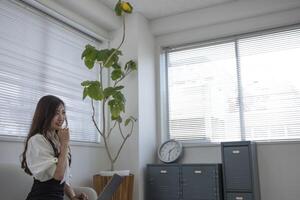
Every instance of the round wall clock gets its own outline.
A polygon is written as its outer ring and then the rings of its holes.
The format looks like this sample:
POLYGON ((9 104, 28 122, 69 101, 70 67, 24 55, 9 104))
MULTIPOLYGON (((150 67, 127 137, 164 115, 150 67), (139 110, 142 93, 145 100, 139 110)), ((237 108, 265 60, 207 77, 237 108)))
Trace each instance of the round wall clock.
POLYGON ((171 163, 176 161, 182 154, 183 150, 182 145, 180 142, 173 139, 169 140, 160 145, 158 151, 158 156, 161 161, 165 163, 171 163))

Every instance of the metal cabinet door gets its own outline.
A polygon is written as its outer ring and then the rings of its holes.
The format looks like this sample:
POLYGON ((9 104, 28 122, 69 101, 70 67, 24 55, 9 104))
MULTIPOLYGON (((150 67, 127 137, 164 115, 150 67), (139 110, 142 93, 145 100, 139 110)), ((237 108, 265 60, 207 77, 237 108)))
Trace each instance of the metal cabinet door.
POLYGON ((148 180, 147 187, 147 200, 179 200, 180 190, 179 168, 180 167, 174 166, 150 166, 147 170, 147 182, 148 180))
POLYGON ((196 165, 194 166, 183 166, 182 168, 183 200, 218 200, 216 199, 220 196, 218 194, 217 196, 218 189, 216 181, 217 179, 217 170, 215 166, 211 165, 196 165))
POLYGON ((226 196, 227 197, 226 200, 253 200, 253 197, 251 193, 227 193, 226 196))
POLYGON ((252 188, 251 175, 250 161, 249 146, 238 146, 234 147, 228 146, 230 147, 224 147, 223 151, 223 157, 224 155, 223 161, 225 172, 225 186, 227 191, 243 191, 247 192, 248 191, 250 192, 252 188))

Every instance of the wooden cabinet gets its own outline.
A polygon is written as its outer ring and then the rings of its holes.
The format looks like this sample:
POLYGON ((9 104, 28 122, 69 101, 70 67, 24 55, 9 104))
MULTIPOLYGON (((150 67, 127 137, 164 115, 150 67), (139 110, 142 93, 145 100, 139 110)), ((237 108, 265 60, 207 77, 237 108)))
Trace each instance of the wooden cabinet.
POLYGON ((245 141, 241 142, 227 142, 221 143, 223 168, 223 172, 224 192, 225 200, 260 200, 258 169, 256 151, 256 145, 254 142, 245 141))
POLYGON ((221 165, 217 164, 173 164, 171 165, 148 165, 147 168, 146 194, 147 200, 221 200, 222 198, 221 165))

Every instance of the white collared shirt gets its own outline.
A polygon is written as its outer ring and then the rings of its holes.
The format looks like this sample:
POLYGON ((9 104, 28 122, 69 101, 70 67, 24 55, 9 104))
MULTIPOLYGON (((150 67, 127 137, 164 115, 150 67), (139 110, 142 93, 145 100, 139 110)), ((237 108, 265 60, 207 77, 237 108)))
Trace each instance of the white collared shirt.
MULTIPOLYGON (((55 156, 54 150, 53 149, 50 143, 44 136, 40 134, 36 134, 29 139, 26 154, 26 159, 27 165, 33 176, 36 179, 43 182, 52 179, 54 176, 58 160, 55 156)), ((67 165, 65 170, 64 177, 61 182, 61 183, 65 182, 68 185, 70 185, 70 181, 71 177, 69 163, 68 158, 67 161, 67 165)))

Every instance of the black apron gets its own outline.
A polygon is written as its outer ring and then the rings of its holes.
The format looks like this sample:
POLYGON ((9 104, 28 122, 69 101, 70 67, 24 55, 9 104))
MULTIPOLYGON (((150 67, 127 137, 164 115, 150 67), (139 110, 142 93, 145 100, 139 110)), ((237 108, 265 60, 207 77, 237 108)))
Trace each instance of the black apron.
POLYGON ((60 184, 61 181, 53 179, 47 180, 49 181, 42 182, 35 179, 31 190, 26 199, 27 200, 63 200, 64 196, 64 185, 65 183, 60 184))
MULTIPOLYGON (((42 182, 36 179, 34 179, 33 185, 30 192, 27 197, 26 200, 63 200, 64 196, 64 187, 65 183, 60 184, 61 181, 53 179, 52 177, 52 179, 42 182)), ((57 157, 58 159, 59 154, 52 141, 48 140, 50 143, 54 151, 55 157, 57 157)))

